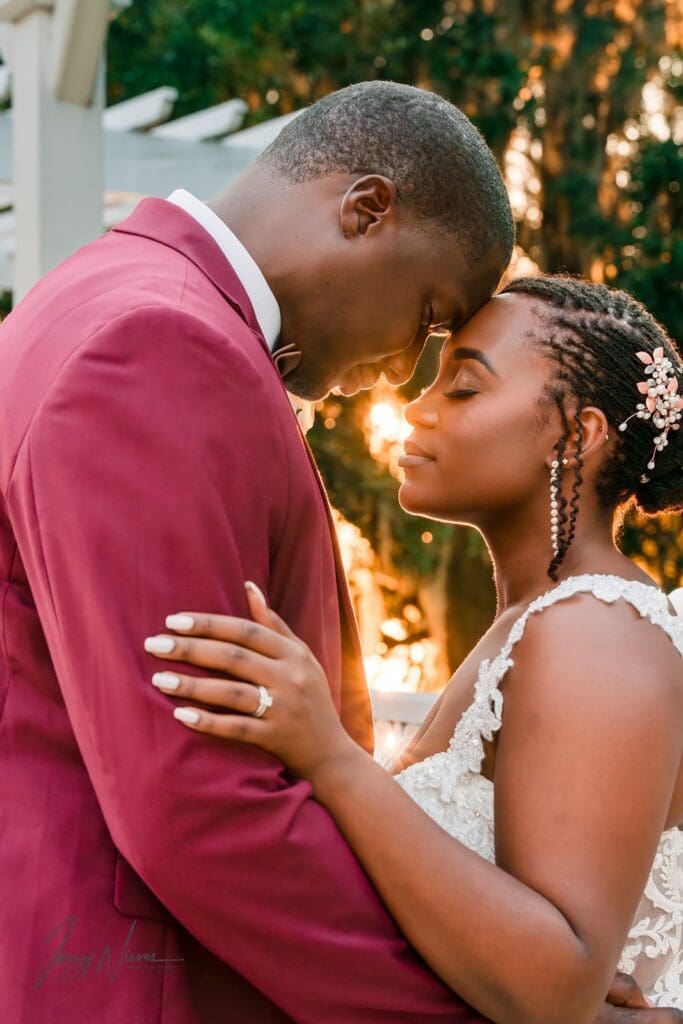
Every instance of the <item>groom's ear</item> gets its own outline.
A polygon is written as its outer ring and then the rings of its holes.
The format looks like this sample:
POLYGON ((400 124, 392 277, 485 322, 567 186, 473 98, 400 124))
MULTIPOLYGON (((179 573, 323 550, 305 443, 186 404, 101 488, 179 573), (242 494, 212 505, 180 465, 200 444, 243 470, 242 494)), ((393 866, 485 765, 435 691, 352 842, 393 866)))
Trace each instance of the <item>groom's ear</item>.
POLYGON ((348 188, 341 201, 340 210, 340 224, 344 238, 351 240, 371 234, 382 227, 386 221, 394 216, 397 205, 397 192, 395 184, 389 179, 380 175, 367 175, 358 179, 348 188))

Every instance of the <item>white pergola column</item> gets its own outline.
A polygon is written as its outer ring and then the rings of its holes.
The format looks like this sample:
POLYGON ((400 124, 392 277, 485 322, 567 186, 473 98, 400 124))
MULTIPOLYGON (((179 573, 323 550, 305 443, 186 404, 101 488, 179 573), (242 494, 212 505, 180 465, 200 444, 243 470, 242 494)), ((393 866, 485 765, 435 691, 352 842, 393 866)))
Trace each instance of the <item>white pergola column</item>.
POLYGON ((13 291, 15 303, 48 271, 78 248, 102 234, 102 206, 104 189, 102 119, 105 90, 103 47, 109 15, 109 0, 57 0, 53 3, 25 0, 0 1, 0 20, 11 23, 2 38, 6 58, 12 69, 14 196, 16 253, 13 291))

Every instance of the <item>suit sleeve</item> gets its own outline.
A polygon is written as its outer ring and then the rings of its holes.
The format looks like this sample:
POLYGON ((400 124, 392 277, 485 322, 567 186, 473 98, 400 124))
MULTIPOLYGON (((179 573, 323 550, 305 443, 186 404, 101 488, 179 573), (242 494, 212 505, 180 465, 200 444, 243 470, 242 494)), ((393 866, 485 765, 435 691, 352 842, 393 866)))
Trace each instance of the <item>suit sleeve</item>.
POLYGON ((236 344, 185 312, 151 307, 124 314, 80 346, 63 367, 35 415, 19 449, 7 497, 8 508, 74 732, 114 843, 155 895, 198 940, 299 1022, 477 1021, 408 947, 326 810, 312 799, 309 783, 288 779, 280 762, 261 750, 193 733, 172 719, 172 703, 149 683, 160 664, 143 651, 144 636, 164 630, 164 615, 189 607, 247 616, 243 580, 253 574, 268 579, 268 553, 282 528, 283 504, 272 497, 285 482, 286 456, 260 374, 236 344))

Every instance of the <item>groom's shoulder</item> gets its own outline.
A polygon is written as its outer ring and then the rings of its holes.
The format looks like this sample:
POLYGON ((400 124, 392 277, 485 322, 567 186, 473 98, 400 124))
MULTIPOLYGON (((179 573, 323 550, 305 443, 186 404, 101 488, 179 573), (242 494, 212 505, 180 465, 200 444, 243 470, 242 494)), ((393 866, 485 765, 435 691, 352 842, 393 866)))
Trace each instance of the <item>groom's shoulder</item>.
POLYGON ((79 249, 42 278, 17 307, 2 328, 2 337, 10 337, 12 326, 18 327, 23 338, 39 339, 49 333, 51 349, 67 350, 101 334, 109 335, 154 323, 168 327, 193 324, 196 332, 207 337, 220 333, 228 340, 232 335, 242 339, 251 333, 249 327, 206 274, 182 252, 175 248, 150 239, 115 231, 107 234, 79 249))
POLYGON ((175 342, 217 348, 226 359, 269 364, 269 359, 251 328, 203 272, 182 253, 171 247, 120 233, 110 233, 76 251, 39 281, 0 327, 4 356, 2 377, 7 381, 15 372, 30 366, 31 375, 47 381, 65 362, 92 348, 116 347, 121 358, 144 359, 150 346, 158 357, 175 342))
POLYGON ((35 415, 50 395, 61 396, 74 408, 73 399, 89 395, 126 394, 129 400, 145 402, 159 379, 181 396, 200 395, 204 406, 220 396, 229 381, 235 404, 248 394, 250 402, 266 405, 279 381, 269 357, 252 331, 197 268, 175 251, 159 245, 150 247, 155 259, 126 261, 118 242, 110 247, 107 236, 79 251, 43 278, 0 326, 3 359, 0 368, 0 430, 3 452, 18 446, 35 415))

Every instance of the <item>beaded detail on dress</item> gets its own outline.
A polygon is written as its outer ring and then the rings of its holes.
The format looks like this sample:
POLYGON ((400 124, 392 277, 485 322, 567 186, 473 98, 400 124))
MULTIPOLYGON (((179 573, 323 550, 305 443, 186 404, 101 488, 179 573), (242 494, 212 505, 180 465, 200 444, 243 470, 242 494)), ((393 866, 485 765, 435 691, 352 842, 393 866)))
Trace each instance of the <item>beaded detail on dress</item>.
MULTIPOLYGON (((666 595, 655 587, 613 576, 585 575, 570 577, 532 602, 511 628, 507 641, 495 659, 481 662, 473 700, 459 720, 447 750, 416 763, 395 775, 396 780, 443 829, 488 861, 495 862, 493 784, 480 773, 485 754, 484 740, 490 741, 502 725, 503 695, 499 686, 512 664, 512 648, 522 637, 530 617, 557 602, 580 593, 590 593, 607 604, 622 599, 667 633, 683 656, 683 618, 670 614, 666 595)), ((663 832, 648 882, 618 968, 634 975, 649 998, 657 1005, 683 1007, 683 831, 676 828, 663 832)))

